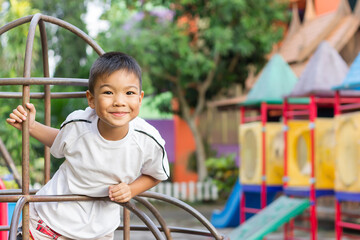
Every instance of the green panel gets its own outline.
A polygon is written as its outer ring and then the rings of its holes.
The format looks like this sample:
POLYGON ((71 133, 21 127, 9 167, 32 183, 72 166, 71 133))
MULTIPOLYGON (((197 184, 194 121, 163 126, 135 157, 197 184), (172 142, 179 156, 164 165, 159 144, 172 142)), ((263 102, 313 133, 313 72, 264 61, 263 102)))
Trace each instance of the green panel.
POLYGON ((270 233, 276 230, 285 223, 296 216, 302 213, 306 209, 311 205, 308 199, 303 199, 289 198, 285 196, 280 196, 277 200, 273 202, 264 209, 252 217, 229 234, 229 238, 232 240, 252 240, 261 239, 270 233))

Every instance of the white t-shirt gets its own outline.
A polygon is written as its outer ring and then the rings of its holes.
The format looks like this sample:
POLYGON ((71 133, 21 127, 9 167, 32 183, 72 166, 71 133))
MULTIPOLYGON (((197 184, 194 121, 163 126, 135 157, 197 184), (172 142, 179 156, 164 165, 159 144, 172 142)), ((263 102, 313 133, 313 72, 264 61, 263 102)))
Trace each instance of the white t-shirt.
MULTIPOLYGON (((142 174, 149 175, 159 180, 166 180, 169 175, 169 168, 167 156, 164 148, 165 142, 155 128, 142 119, 137 118, 130 122, 128 134, 122 139, 118 141, 108 141, 101 136, 97 127, 98 117, 93 109, 89 108, 85 110, 79 110, 71 113, 63 124, 50 150, 52 155, 57 158, 65 157, 65 161, 47 184, 38 191, 37 195, 83 195, 95 197, 101 197, 108 196, 108 186, 122 182, 131 183, 142 174)), ((86 202, 69 202, 35 203, 35 207, 40 217, 50 228, 67 237, 77 239, 91 239, 103 236, 115 230, 120 225, 120 205, 107 201, 90 201, 86 202)))

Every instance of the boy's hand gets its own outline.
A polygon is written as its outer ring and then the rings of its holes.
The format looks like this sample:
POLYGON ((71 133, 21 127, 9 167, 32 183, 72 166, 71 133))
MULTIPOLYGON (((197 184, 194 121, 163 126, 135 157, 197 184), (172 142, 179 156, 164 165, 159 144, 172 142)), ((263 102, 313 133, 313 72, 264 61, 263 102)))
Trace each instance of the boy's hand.
POLYGON ((129 185, 125 183, 120 183, 120 184, 109 186, 109 198, 113 201, 121 203, 124 203, 130 201, 132 197, 131 194, 131 190, 129 185))
MULTIPOLYGON (((19 105, 16 109, 15 108, 11 114, 10 114, 8 119, 6 119, 7 123, 20 130, 22 130, 22 122, 26 120, 28 116, 26 111, 22 105, 19 105)), ((29 122, 30 130, 29 128, 30 132, 35 123, 35 120, 36 110, 33 104, 29 103, 27 103, 26 106, 29 110, 29 118, 30 124, 29 122)))

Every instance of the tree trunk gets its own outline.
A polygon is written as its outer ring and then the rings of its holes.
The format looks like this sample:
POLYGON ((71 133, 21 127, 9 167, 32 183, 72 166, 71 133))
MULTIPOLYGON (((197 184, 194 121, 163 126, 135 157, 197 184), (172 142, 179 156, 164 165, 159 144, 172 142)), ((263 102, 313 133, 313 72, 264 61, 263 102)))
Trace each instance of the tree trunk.
POLYGON ((202 138, 195 119, 191 118, 192 119, 186 119, 186 121, 189 126, 191 131, 192 131, 196 146, 196 152, 195 150, 196 156, 197 165, 198 181, 204 181, 207 176, 207 171, 205 163, 206 159, 206 154, 203 140, 202 138))

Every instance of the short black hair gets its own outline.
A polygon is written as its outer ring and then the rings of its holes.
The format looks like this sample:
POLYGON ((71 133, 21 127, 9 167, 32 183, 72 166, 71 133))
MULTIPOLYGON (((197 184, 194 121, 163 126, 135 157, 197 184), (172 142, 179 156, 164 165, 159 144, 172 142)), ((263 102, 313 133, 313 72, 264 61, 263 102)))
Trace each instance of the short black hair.
POLYGON ((124 53, 120 52, 108 52, 100 56, 93 64, 90 70, 88 86, 90 92, 94 94, 94 88, 95 84, 98 79, 103 77, 107 77, 116 71, 120 70, 124 70, 136 75, 138 77, 140 85, 140 91, 142 85, 141 70, 140 66, 134 58, 124 53))

